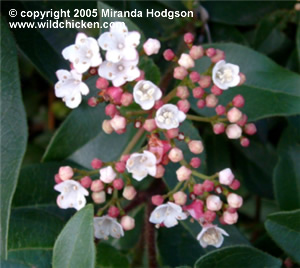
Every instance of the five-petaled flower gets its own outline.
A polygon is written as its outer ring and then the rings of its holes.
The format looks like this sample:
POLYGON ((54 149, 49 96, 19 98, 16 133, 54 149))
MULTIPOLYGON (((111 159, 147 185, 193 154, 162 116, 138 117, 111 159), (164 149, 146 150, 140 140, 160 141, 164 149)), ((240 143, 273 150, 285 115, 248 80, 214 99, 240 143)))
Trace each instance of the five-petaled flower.
POLYGON ((183 112, 179 110, 177 106, 173 104, 165 104, 157 110, 156 114, 155 121, 158 127, 162 129, 171 129, 176 128, 180 125, 178 124, 182 122, 185 120, 186 116, 183 112))
POLYGON ((199 239, 200 245, 204 248, 205 248, 210 245, 215 247, 218 248, 221 246, 224 240, 224 239, 223 235, 228 236, 229 236, 227 232, 224 230, 220 228, 215 225, 210 224, 206 224, 198 235, 197 238, 198 241, 199 239))
POLYGON ((103 239, 107 240, 109 236, 111 236, 115 238, 119 238, 125 235, 122 227, 120 223, 118 223, 116 219, 111 217, 107 215, 104 216, 100 217, 94 217, 94 236, 99 239, 103 239))

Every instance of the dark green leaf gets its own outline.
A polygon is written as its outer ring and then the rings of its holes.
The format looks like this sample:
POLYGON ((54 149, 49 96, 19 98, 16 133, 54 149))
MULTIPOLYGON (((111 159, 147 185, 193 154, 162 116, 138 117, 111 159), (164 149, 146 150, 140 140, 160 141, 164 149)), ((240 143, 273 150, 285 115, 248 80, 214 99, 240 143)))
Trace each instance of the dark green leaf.
POLYGON ((126 257, 120 253, 117 249, 112 246, 108 244, 102 243, 100 242, 97 246, 97 250, 96 267, 103 268, 112 267, 116 267, 129 268, 129 263, 126 257))
POLYGON ((30 266, 18 261, 14 261, 10 260, 6 261, 5 260, 1 260, 0 262, 0 266, 4 268, 29 268, 30 266))
POLYGON ((0 179, 1 192, 1 250, 0 254, 1 258, 6 258, 7 254, 7 243, 8 225, 10 214, 10 208, 14 192, 16 187, 18 175, 26 147, 27 137, 27 129, 25 112, 21 97, 19 74, 15 42, 5 22, 1 16, 1 131, 1 181, 0 179))
MULTIPOLYGON (((298 55, 298 65, 299 63, 298 67, 300 71, 300 24, 298 24, 296 39, 296 44, 298 55)), ((300 22, 300 19, 299 20, 300 22)))
POLYGON ((145 72, 145 79, 148 80, 152 81, 154 84, 158 85, 160 81, 160 71, 159 69, 152 59, 147 57, 144 57, 140 58, 139 68, 145 72))

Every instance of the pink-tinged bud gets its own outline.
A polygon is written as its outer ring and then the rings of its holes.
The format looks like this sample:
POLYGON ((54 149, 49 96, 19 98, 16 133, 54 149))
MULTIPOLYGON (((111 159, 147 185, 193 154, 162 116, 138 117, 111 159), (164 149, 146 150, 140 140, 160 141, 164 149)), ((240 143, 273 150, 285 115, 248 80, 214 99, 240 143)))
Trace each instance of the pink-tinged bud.
POLYGON ((202 195, 204 191, 203 188, 202 184, 195 184, 193 187, 193 191, 195 195, 202 195))
POLYGON ((84 188, 88 188, 90 187, 92 183, 92 179, 88 176, 83 177, 80 181, 80 183, 84 188))
POLYGON ((104 185, 103 182, 98 179, 99 180, 96 180, 92 181, 91 186, 91 191, 95 192, 99 192, 103 190, 104 189, 104 185))
POLYGON ((233 190, 238 190, 240 188, 240 184, 239 180, 235 179, 234 179, 232 183, 231 183, 229 187, 233 190))
POLYGON ((94 107, 97 106, 98 103, 97 98, 93 97, 92 97, 88 99, 88 102, 87 102, 90 107, 94 107))
POLYGON ((114 218, 118 217, 118 216, 120 212, 120 211, 117 207, 113 206, 110 206, 108 210, 108 214, 109 216, 114 218))
POLYGON ((167 153, 172 147, 170 143, 168 141, 162 140, 163 150, 164 153, 167 153))
POLYGON ((211 88, 211 93, 217 96, 221 95, 223 92, 224 91, 215 85, 214 84, 211 88))
POLYGON ((202 141, 198 140, 191 140, 188 144, 189 149, 192 153, 196 154, 200 154, 202 153, 204 149, 202 141))
POLYGON ((182 80, 187 76, 188 72, 184 67, 180 66, 179 66, 175 68, 174 67, 174 71, 173 75, 175 79, 182 80))
POLYGON ((166 165, 170 162, 168 156, 169 155, 164 155, 162 158, 161 163, 162 165, 166 165))
POLYGON ((177 139, 180 141, 183 141, 185 138, 185 136, 183 132, 179 132, 178 135, 177 139))
POLYGON ((240 138, 242 133, 242 129, 236 124, 231 124, 227 126, 226 130, 226 134, 229 139, 236 139, 240 138))
POLYGON ((115 115, 111 121, 110 122, 110 123, 112 127, 115 131, 122 130, 126 128, 126 118, 122 116, 116 115, 115 115))
POLYGON ((212 63, 216 63, 220 61, 220 60, 224 60, 225 58, 225 52, 218 49, 216 49, 216 53, 212 58, 211 56, 211 61, 212 63))
POLYGON ((106 193, 110 195, 113 193, 114 188, 112 186, 108 186, 106 189, 106 193))
POLYGON ((122 155, 120 159, 120 161, 124 162, 128 162, 126 161, 130 158, 130 154, 125 154, 127 155, 122 155))
POLYGON ((208 222, 212 222, 214 221, 216 217, 216 213, 213 211, 208 210, 208 212, 207 210, 204 214, 204 219, 208 222))
POLYGON ((154 109, 156 109, 156 110, 163 106, 164 104, 163 100, 159 100, 155 102, 154 109))
POLYGON ((134 125, 134 127, 138 129, 142 127, 142 122, 139 120, 135 120, 134 125))
POLYGON ((101 78, 101 77, 97 79, 96 84, 96 88, 101 90, 106 89, 109 85, 108 79, 107 81, 105 78, 101 78))
POLYGON ((214 190, 214 184, 213 182, 209 180, 205 180, 202 185, 204 191, 206 192, 210 192, 214 190))
POLYGON ((246 147, 248 147, 250 144, 250 140, 248 138, 244 137, 242 138, 241 138, 240 142, 241 146, 246 147))
POLYGON ((246 114, 243 114, 241 119, 237 122, 238 125, 242 127, 243 126, 247 123, 248 118, 246 114))
POLYGON ((236 223, 238 219, 238 214, 237 212, 233 213, 231 213, 227 211, 226 210, 223 214, 223 219, 226 224, 231 225, 236 223))
POLYGON ((181 99, 187 99, 189 96, 189 91, 187 87, 185 86, 179 86, 177 87, 176 96, 179 97, 181 99))
POLYGON ((217 135, 224 133, 225 129, 225 125, 222 123, 217 123, 215 124, 214 124, 213 128, 213 132, 217 135))
POLYGON ((231 108, 227 113, 227 117, 229 122, 234 123, 238 122, 242 117, 242 112, 238 109, 235 107, 231 108))
POLYGON ((215 110, 217 114, 218 115, 222 115, 226 112, 226 108, 222 105, 218 105, 215 109, 215 110))
POLYGON ((184 181, 189 179, 192 173, 192 171, 186 167, 184 166, 182 166, 178 169, 177 169, 176 173, 178 181, 184 181))
POLYGON ((164 169, 163 165, 157 165, 156 172, 155 176, 153 177, 157 178, 161 178, 163 177, 165 172, 165 167, 164 169))
POLYGON ((63 166, 59 168, 59 170, 58 174, 61 180, 64 181, 68 180, 72 178, 74 174, 73 169, 69 166, 63 166))
POLYGON ((189 76, 191 81, 194 83, 198 82, 200 79, 200 74, 198 72, 194 71, 192 71, 189 76))
POLYGON ((240 196, 234 193, 229 193, 231 194, 228 194, 227 198, 227 202, 230 207, 235 208, 240 208, 243 204, 243 198, 240 196))
POLYGON ((198 83, 200 86, 200 87, 204 88, 208 88, 210 86, 212 78, 211 80, 211 76, 200 76, 200 81, 199 79, 198 83))
POLYGON ((143 80, 145 80, 145 72, 142 70, 140 70, 140 76, 134 80, 137 82, 143 80))
POLYGON ((102 125, 102 130, 107 134, 111 134, 113 131, 113 129, 111 125, 110 120, 103 120, 102 125))
POLYGON ((246 82, 246 76, 242 73, 240 71, 239 75, 240 77, 240 81, 238 85, 239 86, 240 86, 246 82))
POLYGON ((190 205, 186 206, 183 207, 184 210, 188 211, 191 216, 195 219, 198 220, 202 217, 203 217, 203 207, 204 205, 202 200, 196 199, 198 200, 193 201, 190 205))
POLYGON ((63 182, 57 173, 56 175, 55 173, 54 179, 56 184, 58 184, 62 182, 63 182))
POLYGON ((193 157, 192 159, 191 157, 190 164, 191 166, 196 169, 197 168, 199 168, 201 164, 201 159, 197 157, 193 157))
POLYGON ((204 50, 202 46, 192 46, 192 47, 189 52, 190 55, 194 60, 201 59, 199 58, 203 57, 204 53, 204 50))
POLYGON ((183 152, 178 148, 172 148, 169 153, 168 156, 171 161, 175 163, 180 162, 182 159, 183 161, 183 152))
POLYGON ((120 178, 116 179, 113 181, 113 186, 115 189, 120 190, 123 188, 124 184, 123 180, 120 178))
POLYGON ((185 113, 187 113, 188 112, 190 108, 190 104, 188 100, 184 99, 186 100, 181 100, 177 102, 177 106, 179 110, 185 113))
POLYGON ((134 199, 134 196, 135 198, 137 192, 136 191, 134 187, 130 185, 128 186, 126 186, 123 191, 123 197, 128 200, 130 200, 134 199))
POLYGON ((240 95, 236 95, 233 99, 232 103, 235 107, 242 108, 244 106, 245 102, 245 101, 243 96, 239 94, 240 95))
POLYGON ((161 45, 159 40, 150 38, 143 44, 143 48, 146 54, 146 55, 151 56, 149 55, 157 54, 159 52, 161 45))
POLYGON ((184 36, 184 42, 187 44, 192 44, 193 43, 195 38, 193 34, 189 32, 187 33, 185 33, 184 36))
POLYGON ((228 211, 229 213, 233 213, 237 212, 237 209, 235 208, 229 207, 225 210, 228 211))
POLYGON ((164 198, 160 195, 155 195, 153 196, 152 196, 151 200, 153 205, 159 206, 160 205, 164 202, 164 198))
POLYGON ((94 202, 94 203, 99 204, 101 204, 105 202, 106 200, 106 193, 103 191, 99 191, 101 192, 93 192, 91 196, 94 202))
POLYGON ((209 48, 205 51, 207 56, 211 58, 212 57, 216 55, 216 49, 214 48, 209 48))
POLYGON ((220 195, 221 193, 222 195, 223 189, 219 184, 216 188, 215 186, 215 192, 220 195))
POLYGON ((246 124, 244 128, 244 132, 249 135, 254 135, 257 131, 255 124, 251 123, 247 123, 249 124, 246 124))
POLYGON ((119 105, 120 103, 123 92, 122 88, 118 87, 110 87, 107 89, 107 93, 111 98, 114 102, 115 103, 119 105))
POLYGON ((124 230, 127 231, 134 229, 135 225, 135 221, 134 218, 131 217, 126 215, 125 217, 124 215, 121 219, 121 224, 124 230))
POLYGON ((126 132, 126 128, 118 130, 115 131, 115 132, 120 135, 126 132))
POLYGON ((232 183, 234 179, 234 175, 231 170, 230 168, 226 168, 219 172, 219 180, 220 184, 227 185, 231 185, 231 183, 232 183))
POLYGON ((91 165, 93 169, 100 169, 102 167, 103 163, 100 159, 96 158, 95 158, 91 161, 91 165))
POLYGON ((204 89, 200 87, 195 87, 197 88, 194 88, 192 92, 193 92, 193 97, 198 99, 202 98, 205 93, 204 89))
POLYGON ((228 225, 224 222, 223 216, 222 216, 218 218, 220 219, 219 220, 220 224, 224 225, 228 225))
POLYGON ((178 64, 186 69, 189 69, 194 67, 195 66, 195 62, 194 61, 190 55, 185 53, 182 53, 178 61, 178 64))
POLYGON ((157 127, 155 120, 156 119, 149 119, 145 120, 145 121, 143 125, 143 127, 146 131, 150 132, 154 131, 157 127))
POLYGON ((106 115, 111 117, 112 119, 118 112, 118 111, 115 105, 113 104, 108 104, 105 108, 105 113, 106 115))
POLYGON ((210 95, 206 96, 205 100, 206 102, 206 106, 210 108, 211 108, 215 107, 218 103, 218 98, 213 94, 208 94, 210 95))
POLYGON ((198 101, 197 102, 197 107, 200 109, 204 108, 206 104, 205 100, 201 99, 198 101))
POLYGON ((219 211, 222 207, 223 203, 220 198, 219 196, 213 195, 209 195, 206 200, 206 205, 209 210, 214 211, 219 211))
POLYGON ((170 49, 168 49, 164 51, 163 56, 164 57, 166 61, 170 61, 174 59, 175 55, 173 51, 170 49))
POLYGON ((174 200, 177 205, 183 205, 185 204, 187 200, 187 196, 184 192, 180 191, 179 191, 173 194, 173 196, 174 200))
POLYGON ((124 172, 126 168, 126 164, 122 161, 120 161, 116 163, 115 166, 116 171, 120 173, 124 173, 124 172))
POLYGON ((167 136, 169 139, 173 139, 177 137, 179 133, 179 129, 178 128, 175 128, 167 130, 167 136))
POLYGON ((127 92, 126 92, 122 94, 121 99, 121 105, 125 106, 126 107, 130 105, 131 103, 132 105, 133 99, 133 95, 131 93, 127 92))

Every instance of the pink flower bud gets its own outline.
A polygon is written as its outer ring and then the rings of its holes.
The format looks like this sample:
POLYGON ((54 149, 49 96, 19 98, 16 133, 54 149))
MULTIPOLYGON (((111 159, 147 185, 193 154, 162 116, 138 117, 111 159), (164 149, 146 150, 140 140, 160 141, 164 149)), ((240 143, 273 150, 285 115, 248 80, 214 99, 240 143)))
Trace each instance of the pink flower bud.
POLYGON ((188 112, 190 108, 190 104, 188 100, 184 99, 186 100, 181 100, 177 102, 177 106, 179 110, 185 113, 187 113, 188 112))
POLYGON ((143 127, 146 131, 150 132, 154 131, 157 127, 155 120, 156 119, 149 119, 145 120, 145 121, 143 125, 143 127))
POLYGON ((203 189, 203 185, 201 184, 195 184, 193 187, 193 191, 195 195, 202 195, 204 191, 203 189))
POLYGON ((244 128, 244 132, 249 135, 254 135, 257 131, 255 124, 251 123, 247 123, 249 124, 246 124, 244 128))
POLYGON ((177 205, 183 205, 185 204, 187 200, 187 196, 184 192, 180 191, 179 191, 173 194, 173 196, 174 200, 177 205))
POLYGON ((193 34, 189 32, 187 33, 185 33, 184 36, 184 42, 187 44, 192 44, 194 42, 194 38, 195 39, 193 34))
POLYGON ((180 66, 179 66, 175 68, 174 67, 174 71, 173 75, 175 79, 182 80, 187 76, 188 72, 184 67, 180 66))
POLYGON ((63 182, 57 173, 56 175, 55 173, 54 179, 56 184, 58 184, 62 182, 63 182))
POLYGON ((102 167, 103 163, 100 159, 96 158, 95 158, 91 161, 91 165, 93 169, 100 169, 102 167))
POLYGON ((156 109, 156 110, 163 106, 164 104, 163 100, 159 100, 155 102, 154 109, 156 109))
POLYGON ((120 173, 124 173, 124 172, 126 168, 126 163, 122 162, 124 161, 120 161, 116 163, 115 166, 116 171, 120 173))
POLYGON ((232 183, 234 179, 234 175, 231 170, 230 168, 226 168, 219 172, 219 180, 220 184, 227 185, 231 185, 231 183, 232 183))
POLYGON ((216 63, 220 61, 225 59, 225 52, 218 49, 216 49, 216 53, 215 55, 211 57, 211 61, 212 63, 216 63))
POLYGON ((118 111, 115 105, 113 104, 108 104, 105 108, 105 113, 106 115, 111 117, 112 118, 116 115, 118 111))
POLYGON ((93 182, 92 180, 91 187, 91 191, 95 192, 99 192, 103 190, 104 189, 104 185, 102 181, 98 180, 94 180, 93 182))
POLYGON ((192 153, 196 154, 200 154, 202 153, 204 149, 202 141, 198 140, 191 140, 188 144, 189 149, 192 153))
POLYGON ((156 172, 155 176, 153 177, 157 178, 161 178, 163 177, 165 172, 165 167, 164 169, 163 165, 157 165, 156 172))
POLYGON ((203 207, 204 205, 202 200, 196 199, 198 200, 193 201, 190 205, 184 207, 184 210, 187 210, 194 219, 199 220, 203 215, 203 207))
POLYGON ((246 114, 243 114, 241 119, 237 122, 238 125, 242 127, 243 126, 247 123, 248 118, 246 114))
POLYGON ((231 124, 227 126, 226 130, 226 134, 229 139, 236 139, 240 138, 242 133, 242 129, 236 124, 231 124))
POLYGON ((238 214, 237 212, 233 213, 231 213, 227 211, 226 210, 223 214, 223 221, 227 224, 231 225, 236 223, 238 219, 238 214))
POLYGON ((143 80, 145 80, 145 72, 142 70, 140 70, 140 76, 134 80, 137 82, 143 80))
POLYGON ((225 210, 228 211, 229 213, 233 213, 237 212, 237 209, 235 208, 229 207, 225 210))
POLYGON ((115 103, 119 105, 120 103, 123 92, 122 88, 118 87, 110 87, 107 89, 107 93, 114 102, 115 103))
POLYGON ((159 206, 160 205, 164 202, 164 198, 160 195, 155 195, 153 196, 152 196, 151 200, 153 205, 159 206))
POLYGON ((201 59, 199 58, 203 57, 204 53, 204 50, 202 46, 192 46, 192 47, 189 52, 190 55, 194 60, 201 59))
POLYGON ((231 108, 227 113, 227 117, 229 122, 234 123, 238 122, 242 117, 242 112, 238 109, 235 107, 231 108))
POLYGON ((197 107, 201 109, 205 107, 206 103, 205 100, 201 99, 197 102, 197 107))
POLYGON ((217 96, 221 95, 223 92, 224 91, 215 85, 214 84, 211 88, 211 93, 217 96))
POLYGON ((146 54, 146 55, 151 56, 149 55, 157 54, 159 52, 161 45, 159 40, 150 38, 143 44, 143 48, 146 54))
POLYGON ((74 174, 73 169, 69 166, 63 166, 59 168, 59 170, 58 174, 61 180, 64 181, 68 180, 72 178, 74 174))
POLYGON ((110 122, 110 123, 112 127, 115 131, 122 130, 126 128, 126 118, 122 116, 116 115, 115 115, 111 121, 110 122))
POLYGON ((240 95, 236 95, 233 99, 232 103, 235 107, 242 108, 244 106, 245 102, 245 101, 243 96, 239 94, 240 95))
POLYGON ((212 76, 200 76, 200 81, 199 79, 198 83, 200 86, 200 87, 204 88, 208 88, 210 86, 212 78, 210 77, 212 76))
POLYGON ((126 186, 123 191, 123 197, 128 200, 130 200, 134 199, 134 196, 135 198, 137 192, 136 191, 134 187, 130 185, 128 186, 126 186))
POLYGON ((236 179, 234 179, 232 183, 231 183, 229 187, 233 190, 238 190, 240 186, 240 182, 236 179))
POLYGON ((193 92, 194 99, 195 98, 199 99, 202 98, 205 92, 203 88, 199 87, 195 87, 197 88, 194 88, 192 92, 193 92))
POLYGON ((223 203, 220 198, 219 196, 213 195, 209 195, 206 200, 206 205, 209 210, 214 211, 219 211, 222 207, 223 203))
POLYGON ((240 71, 239 75, 240 77, 240 81, 238 85, 239 86, 240 86, 246 82, 246 76, 242 73, 240 71))
POLYGON ((90 107, 94 107, 97 106, 98 103, 97 98, 93 97, 92 97, 88 99, 88 102, 87 102, 90 107))
POLYGON ((125 154, 127 155, 122 155, 120 159, 120 161, 124 162, 128 162, 126 161, 130 158, 130 154, 125 154))
POLYGON ((93 192, 91 196, 94 202, 95 203, 97 204, 101 204, 105 202, 106 200, 106 193, 103 191, 99 192, 93 192))
POLYGON ((190 55, 185 53, 182 53, 178 61, 178 64, 186 69, 189 69, 194 67, 195 66, 195 62, 194 61, 190 55))
POLYGON ((212 57, 216 55, 216 49, 214 48, 208 48, 205 52, 207 53, 205 54, 209 57, 212 57))
POLYGON ((115 189, 120 190, 123 188, 124 184, 123 180, 120 178, 116 179, 113 181, 113 186, 115 189))
POLYGON ((189 179, 192 173, 192 171, 186 167, 184 166, 182 166, 178 169, 177 169, 176 173, 178 181, 182 181, 187 180, 189 179))
POLYGON ((213 132, 217 135, 223 133, 225 130, 225 125, 222 123, 217 123, 215 124, 214 124, 213 128, 213 132))
POLYGON ((198 72, 194 71, 192 71, 189 76, 191 81, 194 83, 198 82, 200 79, 200 74, 198 72))
POLYGON ((240 142, 241 146, 246 147, 248 147, 250 144, 250 140, 248 138, 244 137, 242 138, 241 138, 240 142))
POLYGON ((135 225, 135 221, 134 218, 131 217, 126 215, 125 217, 124 215, 121 219, 121 224, 124 230, 127 231, 134 229, 135 225))
POLYGON ((243 202, 243 198, 240 196, 234 193, 229 193, 231 194, 228 194, 227 198, 227 202, 230 207, 235 208, 240 208, 242 206, 243 202))
POLYGON ((213 94, 208 94, 210 95, 206 96, 205 100, 206 102, 206 106, 210 108, 212 108, 216 106, 218 102, 218 98, 213 94))
POLYGON ((197 157, 193 157, 190 161, 190 165, 194 168, 195 168, 195 169, 200 167, 201 163, 201 159, 197 157))
POLYGON ((125 106, 126 107, 130 105, 131 103, 132 105, 133 99, 133 95, 131 93, 127 92, 126 92, 122 94, 121 99, 121 105, 125 106))
POLYGON ((80 181, 80 183, 84 188, 88 188, 90 187, 92 183, 92 179, 88 176, 83 177, 80 181))
POLYGON ((175 56, 174 52, 170 49, 168 49, 164 51, 163 55, 165 59, 165 60, 169 61, 173 60, 175 56))
POLYGON ((204 191, 206 192, 210 192, 214 190, 214 184, 213 182, 209 180, 205 180, 202 185, 204 191))
POLYGON ((118 217, 118 216, 120 212, 120 211, 117 207, 113 206, 110 206, 108 210, 108 214, 109 216, 114 218, 118 217))
POLYGON ((216 213, 213 211, 208 210, 208 212, 207 210, 204 214, 204 219, 208 222, 212 222, 214 221, 216 217, 216 213))
POLYGON ((215 110, 217 114, 218 115, 222 115, 226 112, 226 108, 222 105, 218 105, 215 109, 215 110))
POLYGON ((108 79, 107 81, 105 78, 104 78, 101 77, 97 79, 96 84, 96 88, 101 89, 99 90, 106 89, 109 85, 108 79))
POLYGON ((177 137, 179 133, 179 129, 178 128, 175 128, 167 130, 167 136, 169 139, 173 139, 177 137))
POLYGON ((187 99, 189 96, 189 91, 187 87, 185 86, 179 86, 177 87, 176 96, 177 96, 181 99, 187 99))
POLYGON ((113 129, 111 125, 110 120, 103 120, 102 125, 102 130, 105 132, 103 133, 110 134, 113 132, 113 129))
POLYGON ((168 156, 171 161, 175 163, 179 162, 183 159, 183 155, 182 151, 178 148, 172 148, 169 153, 168 156))

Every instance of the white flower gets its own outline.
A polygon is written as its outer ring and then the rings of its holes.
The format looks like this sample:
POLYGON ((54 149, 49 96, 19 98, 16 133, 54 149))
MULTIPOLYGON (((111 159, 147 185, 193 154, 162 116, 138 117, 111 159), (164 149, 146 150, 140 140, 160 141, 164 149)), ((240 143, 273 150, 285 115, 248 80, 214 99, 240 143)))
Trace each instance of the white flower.
POLYGON ((183 112, 179 110, 177 106, 172 104, 166 104, 157 110, 155 120, 158 127, 162 129, 171 129, 176 128, 180 125, 178 124, 182 122, 185 120, 186 116, 183 112))
POLYGON ((139 104, 142 108, 144 110, 149 110, 154 106, 155 102, 161 98, 162 94, 161 90, 154 84, 150 81, 145 80, 141 80, 134 86, 133 91, 133 95, 135 102, 139 104))
POLYGON ((104 182, 105 183, 110 183, 116 178, 116 174, 112 167, 110 166, 106 166, 108 167, 102 168, 99 170, 100 176, 100 180, 104 182))
POLYGON ((143 48, 146 54, 149 56, 153 54, 157 54, 159 52, 161 45, 159 40, 150 38, 143 44, 143 48))
POLYGON ((178 60, 178 64, 186 69, 189 69, 194 67, 195 65, 193 58, 188 54, 184 53, 182 53, 180 59, 178 60))
POLYGON ((224 235, 229 236, 227 232, 224 230, 220 228, 215 225, 210 224, 206 224, 208 225, 203 226, 203 228, 197 237, 197 240, 199 240, 200 244, 203 248, 205 248, 209 245, 219 248, 222 244, 224 240, 223 234, 224 235))
POLYGON ((86 95, 89 93, 89 89, 87 85, 86 84, 82 82, 82 74, 77 73, 75 70, 71 70, 70 72, 66 70, 61 70, 56 71, 56 75, 59 81, 55 84, 55 93, 56 97, 62 98, 62 99, 66 104, 66 106, 70 108, 74 108, 78 107, 81 102, 82 98, 81 94, 82 95, 86 95))
POLYGON ((79 183, 77 181, 71 180, 67 180, 55 185, 54 188, 57 191, 61 193, 58 197, 57 199, 57 203, 60 208, 65 209, 70 208, 74 208, 77 210, 79 210, 85 206, 86 202, 85 196, 89 195, 88 191, 79 183))
POLYGON ((94 217, 94 236, 99 239, 103 239, 107 240, 109 235, 115 238, 119 238, 122 236, 124 236, 124 232, 122 226, 118 223, 116 219, 111 217, 107 215, 100 217, 94 217))
POLYGON ((73 65, 74 69, 79 73, 83 73, 91 67, 95 67, 100 65, 102 61, 100 54, 100 50, 97 41, 93 37, 88 37, 83 33, 78 33, 76 37, 75 44, 69 46, 62 50, 62 54, 65 59, 70 61, 73 65))
POLYGON ((224 60, 220 60, 214 67, 212 73, 212 77, 214 84, 220 88, 221 89, 226 90, 230 87, 234 87, 238 85, 240 81, 239 71, 239 67, 240 66, 228 63, 227 64, 224 60))
POLYGON ((140 34, 136 31, 129 32, 125 24, 121 22, 115 22, 111 28, 110 27, 110 32, 106 32, 100 35, 98 42, 101 48, 106 51, 106 60, 114 63, 118 62, 123 59, 124 60, 137 60, 138 56, 136 48, 140 42, 140 34))
POLYGON ((124 84, 128 81, 132 81, 139 77, 140 75, 140 71, 137 66, 138 60, 126 61, 128 60, 122 60, 117 63, 106 61, 101 64, 98 70, 98 74, 102 77, 109 80, 112 80, 113 85, 116 87, 122 86, 124 84))
POLYGON ((181 206, 171 202, 166 203, 168 204, 163 204, 155 208, 155 210, 151 213, 149 221, 152 223, 157 224, 162 224, 162 223, 168 228, 172 227, 178 224, 178 220, 184 220, 188 217, 187 216, 182 210, 181 206))
POLYGON ((127 161, 126 164, 126 168, 129 173, 132 173, 133 178, 137 180, 138 181, 140 181, 145 178, 148 174, 152 176, 156 176, 156 162, 157 160, 154 154, 149 151, 144 150, 143 153, 133 153, 127 161))

